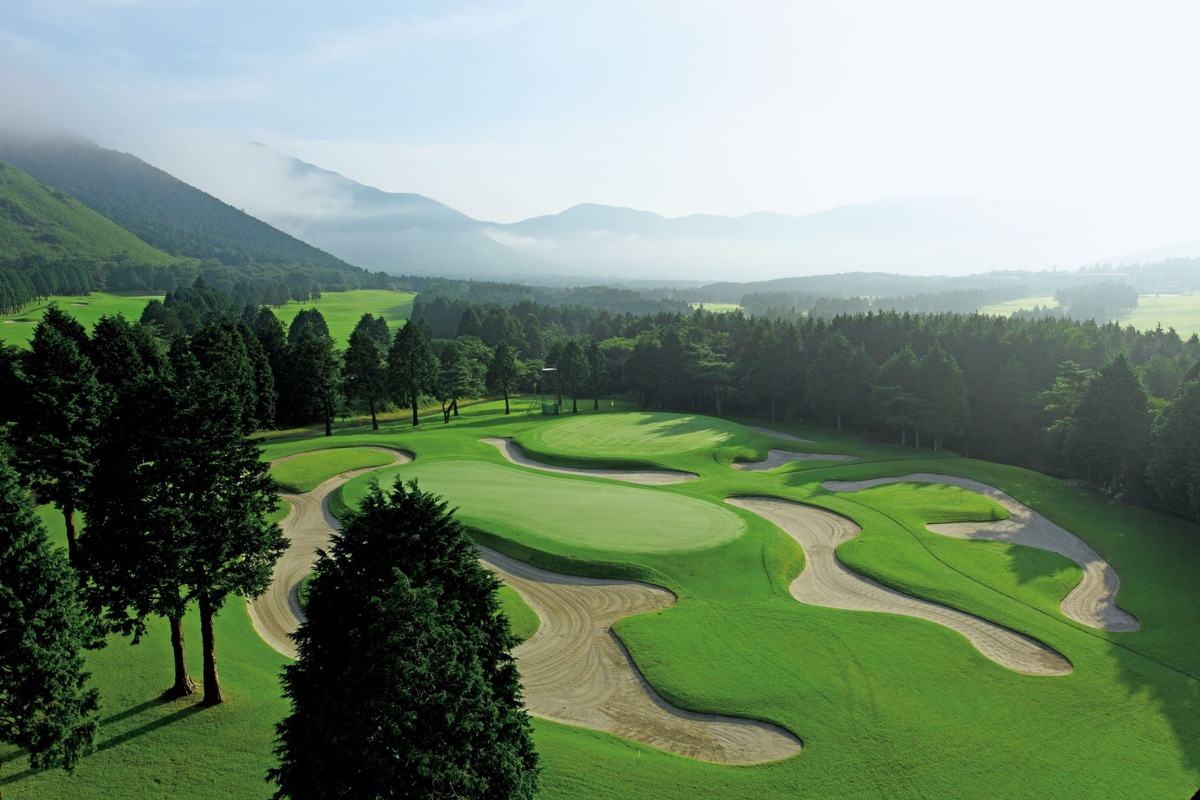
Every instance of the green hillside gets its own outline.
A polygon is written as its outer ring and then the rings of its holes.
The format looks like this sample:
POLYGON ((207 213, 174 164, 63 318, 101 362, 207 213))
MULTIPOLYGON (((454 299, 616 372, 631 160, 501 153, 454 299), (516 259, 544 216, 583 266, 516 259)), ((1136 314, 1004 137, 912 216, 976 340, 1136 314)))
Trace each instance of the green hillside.
POLYGON ((229 266, 242 267, 252 264, 290 265, 314 271, 317 282, 328 288, 337 283, 367 275, 364 271, 272 227, 128 154, 104 149, 83 138, 32 139, 15 134, 0 132, 0 158, 71 196, 156 247, 174 255, 213 260, 229 266), (343 281, 331 280, 325 272, 343 276, 343 281))
POLYGON ((0 265, 18 265, 40 259, 48 262, 88 260, 166 266, 176 261, 172 256, 147 244, 136 236, 60 191, 51 188, 10 165, 0 162, 0 265))

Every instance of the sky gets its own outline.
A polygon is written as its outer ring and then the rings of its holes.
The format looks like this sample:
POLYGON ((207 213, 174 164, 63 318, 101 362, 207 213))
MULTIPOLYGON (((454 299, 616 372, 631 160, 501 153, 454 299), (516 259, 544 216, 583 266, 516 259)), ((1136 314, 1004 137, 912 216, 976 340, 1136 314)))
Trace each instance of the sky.
POLYGON ((1086 215, 1131 250, 1200 237, 1200 113, 1195 82, 1200 74, 1200 5, 1190 1, 955 0, 788 0, 593 0, 467 3, 463 2, 248 0, 5 0, 0 9, 0 118, 66 126, 107 147, 130 152, 202 188, 237 178, 236 149, 251 140, 383 190, 422 193, 479 219, 506 223, 588 202, 638 208, 671 217, 696 213, 738 215, 765 210, 798 215, 883 198, 962 196, 1046 203, 1086 215))

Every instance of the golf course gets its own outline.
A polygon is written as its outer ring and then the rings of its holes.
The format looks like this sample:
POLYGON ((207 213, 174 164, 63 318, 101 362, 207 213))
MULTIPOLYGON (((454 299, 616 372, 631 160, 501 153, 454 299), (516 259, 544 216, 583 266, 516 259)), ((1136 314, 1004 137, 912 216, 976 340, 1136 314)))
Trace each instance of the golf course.
POLYGON ((621 403, 562 417, 503 412, 503 402, 465 406, 460 417, 411 427, 407 418, 336 429, 332 437, 293 433, 264 439, 264 456, 285 493, 279 517, 291 542, 268 593, 250 604, 229 602, 218 618, 227 702, 216 709, 156 697, 171 677, 166 625, 155 626, 137 648, 117 637, 88 660, 105 702, 98 750, 71 774, 9 769, 0 779, 5 797, 267 797, 274 724, 287 712, 277 684, 301 611, 297 587, 332 530, 376 482, 411 481, 444 497, 479 544, 482 562, 505 583, 502 604, 524 642, 515 650, 543 769, 542 797, 727 797, 972 798, 1189 797, 1200 784, 1200 596, 1194 576, 1200 545, 1194 524, 1098 497, 1037 473, 940 452, 872 443, 819 428, 642 411, 621 403))

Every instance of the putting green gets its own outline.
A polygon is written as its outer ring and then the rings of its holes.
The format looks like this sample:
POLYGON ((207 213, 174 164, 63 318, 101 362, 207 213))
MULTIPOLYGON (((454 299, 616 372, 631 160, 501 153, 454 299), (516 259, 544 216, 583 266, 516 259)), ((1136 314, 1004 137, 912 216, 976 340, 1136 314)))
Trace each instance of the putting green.
POLYGON ((736 437, 741 426, 711 417, 647 412, 632 412, 615 415, 594 415, 570 419, 537 428, 529 433, 516 437, 519 444, 530 444, 534 450, 572 456, 621 458, 673 454, 704 448, 713 448, 727 443, 736 437))
POLYGON ((355 478, 342 489, 345 503, 354 508, 361 500, 372 477, 386 487, 397 477, 406 481, 417 477, 421 489, 443 496, 465 524, 500 534, 523 538, 523 534, 566 545, 614 551, 644 553, 700 549, 731 541, 746 529, 741 518, 714 504, 661 491, 556 477, 483 462, 459 461, 419 462, 355 478))

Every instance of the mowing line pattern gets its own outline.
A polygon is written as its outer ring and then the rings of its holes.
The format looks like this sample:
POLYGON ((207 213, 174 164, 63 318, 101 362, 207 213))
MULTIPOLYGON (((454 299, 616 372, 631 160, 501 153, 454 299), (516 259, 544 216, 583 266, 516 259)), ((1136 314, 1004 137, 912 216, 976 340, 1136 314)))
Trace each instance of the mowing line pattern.
POLYGON ((1119 575, 1093 548, 1073 534, 996 488, 980 482, 960 477, 927 473, 916 473, 905 476, 849 482, 827 481, 821 485, 831 491, 853 492, 879 485, 903 482, 938 483, 951 485, 981 494, 993 500, 1009 512, 1009 519, 1000 521, 939 523, 927 525, 929 531, 956 538, 996 541, 1028 546, 1053 552, 1074 561, 1083 571, 1083 578, 1061 602, 1060 607, 1066 617, 1093 628, 1110 632, 1129 632, 1139 630, 1140 624, 1137 618, 1117 606, 1116 597, 1120 584, 1119 575))
POLYGON ((620 617, 666 608, 675 603, 675 596, 667 590, 644 583, 577 577, 542 570, 480 546, 482 563, 518 592, 543 621, 536 634, 512 651, 519 665, 527 710, 534 715, 560 722, 601 730, 690 757, 725 764, 753 764, 786 758, 801 752, 802 742, 783 728, 761 721, 685 711, 668 703, 649 685, 610 626, 620 617))
MULTIPOLYGON (((280 653, 294 659, 296 655, 295 645, 290 636, 305 618, 299 602, 298 587, 303 578, 311 572, 316 560, 316 549, 327 547, 331 533, 340 529, 340 523, 328 510, 328 495, 352 478, 382 468, 374 466, 344 472, 329 478, 312 491, 303 494, 281 493, 280 497, 292 506, 292 511, 280 525, 290 544, 274 566, 271 585, 263 595, 248 602, 250 616, 255 629, 266 643, 280 653)), ((412 455, 404 451, 379 447, 365 447, 392 455, 395 464, 412 462, 412 455)), ((324 451, 312 451, 275 460, 272 465, 302 455, 324 451)))
POLYGON ((861 528, 845 517, 801 503, 770 497, 731 497, 726 502, 756 514, 777 525, 800 544, 806 560, 805 567, 790 585, 790 592, 799 602, 825 607, 906 615, 940 624, 965 636, 981 653, 1002 666, 1027 675, 1048 676, 1069 674, 1072 668, 1068 660, 1044 644, 1004 627, 959 610, 908 595, 882 585, 847 568, 836 556, 836 546, 861 534, 861 528))

